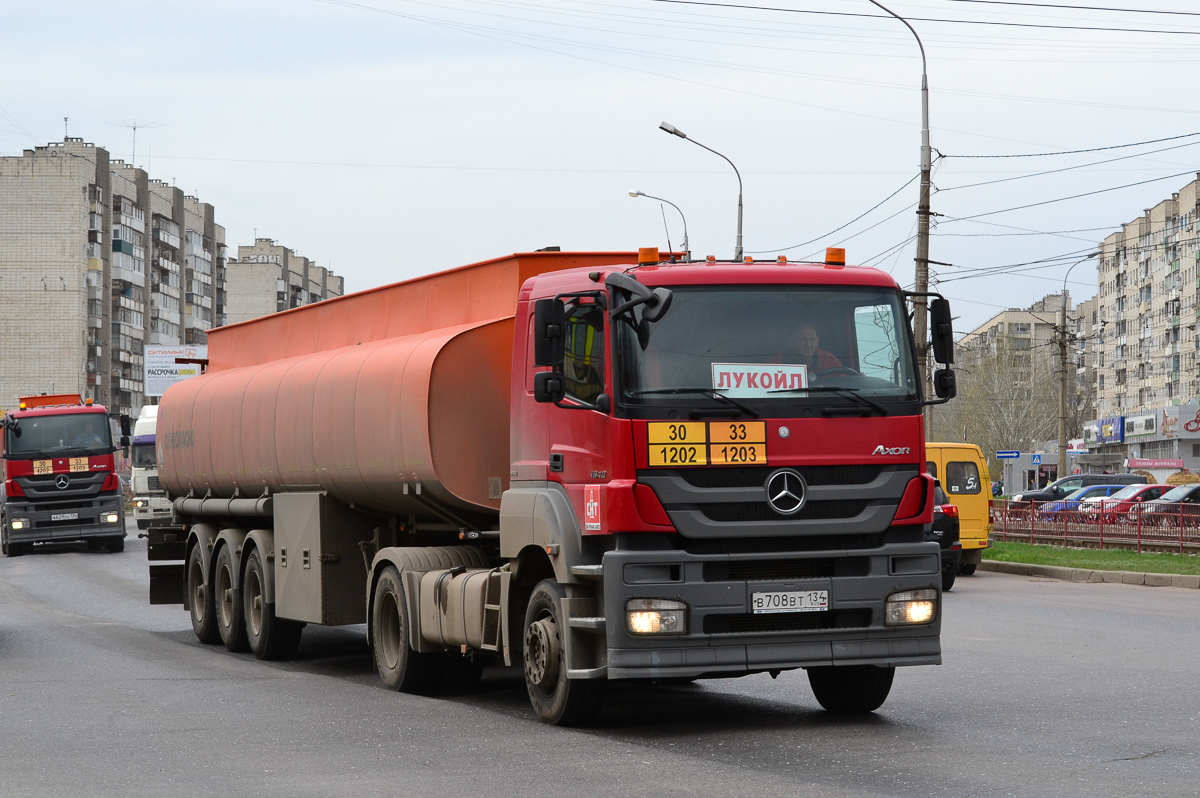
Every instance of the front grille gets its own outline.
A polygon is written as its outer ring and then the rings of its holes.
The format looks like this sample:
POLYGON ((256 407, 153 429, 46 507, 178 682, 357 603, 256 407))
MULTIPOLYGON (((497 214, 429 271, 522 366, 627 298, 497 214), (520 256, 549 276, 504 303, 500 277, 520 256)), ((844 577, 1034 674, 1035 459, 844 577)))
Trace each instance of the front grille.
POLYGON ((802 631, 839 628, 858 628, 869 627, 871 620, 871 609, 853 609, 818 612, 779 613, 756 615, 752 614, 734 615, 708 615, 704 621, 704 634, 733 634, 802 631))
POLYGON ((837 500, 829 501, 810 502, 798 513, 788 516, 781 515, 773 511, 766 502, 739 503, 714 503, 697 505, 698 509, 711 521, 729 523, 788 520, 821 520, 853 518, 861 514, 868 504, 867 500, 837 500))
MULTIPOLYGON (((737 468, 716 468, 679 469, 677 473, 687 482, 695 487, 708 488, 760 487, 777 468, 771 467, 737 468)), ((882 473, 883 467, 872 465, 849 465, 845 466, 805 466, 795 468, 810 486, 865 484, 872 482, 882 473)))
POLYGON ((155 492, 161 492, 161 486, 159 477, 156 475, 147 477, 148 483, 148 491, 155 492))

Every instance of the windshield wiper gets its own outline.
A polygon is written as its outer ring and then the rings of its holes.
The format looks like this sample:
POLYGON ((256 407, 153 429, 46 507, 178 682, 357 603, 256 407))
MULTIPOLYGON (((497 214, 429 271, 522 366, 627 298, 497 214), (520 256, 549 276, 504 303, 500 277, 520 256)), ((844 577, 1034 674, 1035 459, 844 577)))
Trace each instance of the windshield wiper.
POLYGON ((837 386, 814 386, 806 388, 772 390, 771 393, 795 393, 828 392, 856 400, 885 416, 890 414, 886 407, 868 398, 860 393, 861 389, 837 386))
POLYGON ((682 394, 704 394, 733 405, 745 414, 757 419, 761 415, 752 408, 719 392, 715 389, 706 387, 680 387, 676 388, 655 389, 626 392, 627 396, 663 395, 682 394))

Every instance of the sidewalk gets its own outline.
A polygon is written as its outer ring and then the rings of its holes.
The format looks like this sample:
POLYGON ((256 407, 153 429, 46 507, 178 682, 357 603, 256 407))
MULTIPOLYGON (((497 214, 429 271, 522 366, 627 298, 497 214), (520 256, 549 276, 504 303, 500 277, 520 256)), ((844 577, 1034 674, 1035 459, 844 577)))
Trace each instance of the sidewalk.
POLYGON ((1186 575, 1083 569, 1065 567, 983 560, 978 566, 979 570, 1076 582, 1105 583, 1114 583, 1160 587, 1174 587, 1200 589, 1200 575, 1186 575))

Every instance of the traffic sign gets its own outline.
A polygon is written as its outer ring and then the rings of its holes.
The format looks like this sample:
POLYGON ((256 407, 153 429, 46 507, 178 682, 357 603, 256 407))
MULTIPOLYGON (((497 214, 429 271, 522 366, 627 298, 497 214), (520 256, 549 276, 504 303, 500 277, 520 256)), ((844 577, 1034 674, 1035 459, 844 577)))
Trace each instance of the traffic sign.
POLYGON ((1041 454, 1032 454, 1032 464, 1037 465, 1041 464, 1042 460, 1041 454))
POLYGON ((1018 459, 1020 456, 1020 451, 996 451, 996 459, 1018 459))

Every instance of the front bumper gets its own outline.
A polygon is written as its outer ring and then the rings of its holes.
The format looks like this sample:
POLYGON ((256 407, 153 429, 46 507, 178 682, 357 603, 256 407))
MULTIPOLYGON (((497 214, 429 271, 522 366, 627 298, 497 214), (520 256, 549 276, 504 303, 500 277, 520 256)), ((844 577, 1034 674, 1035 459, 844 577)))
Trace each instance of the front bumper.
POLYGON ((61 506, 44 503, 37 504, 10 500, 5 504, 5 537, 9 543, 26 543, 68 541, 95 538, 126 537, 125 520, 122 498, 119 494, 107 494, 88 500, 65 503, 61 506), (21 529, 13 529, 12 522, 17 519, 26 519, 29 523, 28 527, 21 529), (118 515, 117 523, 106 523, 101 521, 102 516, 114 512, 118 515), (73 513, 78 517, 73 519, 53 518, 73 513))
POLYGON ((137 522, 139 528, 147 528, 157 522, 171 521, 172 513, 172 505, 169 499, 164 495, 144 495, 134 497, 133 515, 137 522))
POLYGON ((940 591, 941 559, 937 543, 887 544, 876 549, 726 554, 694 554, 679 550, 606 552, 603 559, 608 679, 687 678, 833 665, 870 665, 889 666, 940 664, 940 606, 932 624, 894 629, 883 625, 885 598, 896 591, 930 588, 940 591), (689 606, 687 634, 672 636, 639 636, 626 631, 626 602, 632 598, 658 598, 684 602, 689 606), (828 611, 753 615, 749 604, 753 592, 829 590, 828 611))

